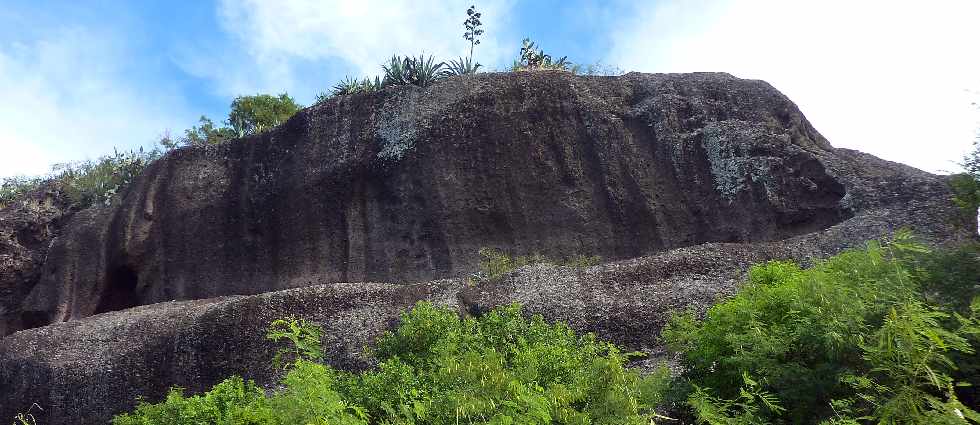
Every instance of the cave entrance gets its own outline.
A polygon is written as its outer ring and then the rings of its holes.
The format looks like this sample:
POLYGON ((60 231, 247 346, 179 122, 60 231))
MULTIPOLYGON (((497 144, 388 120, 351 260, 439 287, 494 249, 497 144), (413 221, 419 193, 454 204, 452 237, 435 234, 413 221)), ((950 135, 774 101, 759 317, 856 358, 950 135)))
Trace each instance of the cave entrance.
POLYGON ((100 302, 94 314, 112 311, 127 309, 138 305, 137 287, 138 279, 136 272, 127 266, 122 266, 113 270, 108 277, 108 283, 102 294, 100 302))
POLYGON ((50 323, 50 318, 48 312, 38 311, 23 311, 20 316, 21 320, 21 329, 30 329, 44 326, 50 323))

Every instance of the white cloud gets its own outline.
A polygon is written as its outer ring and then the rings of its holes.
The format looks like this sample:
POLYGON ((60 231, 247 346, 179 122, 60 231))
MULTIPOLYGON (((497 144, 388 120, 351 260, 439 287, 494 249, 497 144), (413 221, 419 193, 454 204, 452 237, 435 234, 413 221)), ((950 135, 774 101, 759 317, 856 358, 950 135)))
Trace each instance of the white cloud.
MULTIPOLYGON (((228 95, 256 92, 276 92, 284 89, 295 91, 304 88, 301 84, 312 79, 307 75, 298 75, 300 65, 328 61, 340 61, 340 68, 358 76, 378 75, 381 70, 380 65, 393 54, 417 55, 423 52, 447 60, 465 55, 469 44, 462 38, 464 13, 470 1, 404 0, 365 0, 353 1, 285 0, 272 2, 255 0, 223 0, 218 7, 219 20, 223 29, 234 36, 246 54, 245 58, 226 55, 215 57, 189 56, 184 62, 185 69, 196 75, 209 77, 215 81, 221 94, 228 95)), ((496 64, 506 53, 497 37, 513 0, 481 1, 478 6, 486 33, 476 51, 477 60, 486 64, 496 64)), ((325 75, 319 78, 342 78, 335 75, 325 75)), ((323 87, 334 82, 324 81, 323 87)))
POLYGON ((0 152, 0 177, 23 174, 32 175, 46 173, 52 164, 97 157, 112 152, 113 148, 127 149, 151 142, 154 136, 167 128, 177 128, 191 119, 179 111, 180 100, 168 94, 166 86, 149 92, 127 84, 128 77, 123 69, 127 59, 124 46, 108 37, 102 37, 84 29, 74 28, 50 32, 47 37, 27 44, 19 43, 0 44, 0 152))
POLYGON ((670 0, 640 10, 612 35, 614 44, 609 61, 627 69, 650 72, 726 71, 741 77, 767 80, 797 103, 818 130, 836 146, 853 148, 934 172, 958 169, 954 163, 968 150, 980 122, 978 112, 971 102, 980 100, 980 58, 975 49, 980 36, 980 2, 964 0, 906 1, 871 0, 861 1, 718 0, 698 2, 670 0))

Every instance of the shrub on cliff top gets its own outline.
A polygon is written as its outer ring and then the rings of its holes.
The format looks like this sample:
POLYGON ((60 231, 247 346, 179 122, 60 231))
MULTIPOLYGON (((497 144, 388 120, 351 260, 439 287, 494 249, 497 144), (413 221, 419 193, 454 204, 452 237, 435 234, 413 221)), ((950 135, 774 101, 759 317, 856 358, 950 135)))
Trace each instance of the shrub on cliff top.
POLYGON ((4 207, 25 194, 40 187, 44 182, 55 181, 60 183, 59 187, 72 203, 72 208, 81 209, 96 204, 108 204, 116 193, 120 192, 141 174, 146 167, 160 156, 162 152, 155 150, 146 152, 141 149, 136 151, 122 152, 116 151, 111 155, 103 156, 95 160, 81 161, 55 165, 48 175, 40 177, 16 177, 4 179, 0 186, 0 208, 4 207))

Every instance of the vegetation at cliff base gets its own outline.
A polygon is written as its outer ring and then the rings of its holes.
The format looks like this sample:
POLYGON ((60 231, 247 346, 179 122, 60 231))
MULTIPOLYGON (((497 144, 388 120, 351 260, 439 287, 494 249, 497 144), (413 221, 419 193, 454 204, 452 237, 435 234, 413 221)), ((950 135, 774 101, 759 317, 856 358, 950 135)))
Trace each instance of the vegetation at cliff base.
POLYGON ((664 366, 648 374, 629 368, 632 355, 590 334, 578 335, 566 325, 523 314, 519 305, 499 308, 480 317, 460 317, 456 312, 424 302, 403 314, 398 328, 384 334, 371 349, 378 367, 360 372, 339 371, 322 362, 319 328, 301 319, 276 320, 269 328, 269 339, 288 343, 276 356, 278 366, 285 368, 285 379, 271 394, 239 377, 230 377, 202 395, 186 395, 176 388, 160 403, 141 402, 134 412, 115 417, 114 425, 159 424, 660 424, 681 421, 709 424, 980 424, 980 414, 973 409, 980 397, 980 356, 975 352, 980 343, 980 246, 970 245, 952 250, 928 250, 902 231, 887 243, 869 242, 865 248, 845 252, 805 269, 791 262, 775 261, 754 266, 740 292, 703 313, 677 312, 663 332, 663 339, 681 361, 682 372, 672 377, 664 366))
POLYGON ((179 424, 453 424, 465 423, 506 424, 648 424, 657 416, 653 409, 661 402, 669 381, 665 368, 646 375, 626 367, 631 355, 589 334, 580 336, 563 323, 549 324, 539 316, 526 317, 518 306, 500 308, 480 317, 461 317, 454 311, 422 302, 402 316, 399 327, 378 339, 373 352, 379 362, 377 368, 357 373, 338 371, 319 361, 317 330, 307 323, 292 319, 274 322, 268 337, 294 343, 276 358, 289 361, 281 389, 268 395, 253 383, 231 376, 204 394, 188 396, 176 388, 160 404, 141 403, 133 413, 120 415, 113 420, 114 425, 179 424))
POLYGON ((975 245, 954 251, 933 252, 913 242, 908 234, 900 232, 890 244, 869 243, 866 249, 847 251, 805 270, 790 262, 771 262, 753 267, 748 281, 735 297, 715 305, 702 317, 692 312, 675 316, 662 335, 672 350, 681 354, 685 372, 675 385, 686 388, 688 395, 684 403, 698 423, 715 424, 851 424, 878 423, 897 424, 980 423, 980 415, 969 407, 978 402, 975 386, 979 384, 977 348, 980 341, 980 304, 977 285, 980 281, 980 250, 975 245))

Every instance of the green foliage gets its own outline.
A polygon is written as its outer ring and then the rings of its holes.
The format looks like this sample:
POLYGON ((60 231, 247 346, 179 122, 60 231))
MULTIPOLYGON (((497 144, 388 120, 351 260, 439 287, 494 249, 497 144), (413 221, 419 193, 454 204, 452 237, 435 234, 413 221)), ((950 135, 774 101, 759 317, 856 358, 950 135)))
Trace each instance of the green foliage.
POLYGON ((735 297, 711 307, 702 319, 691 313, 676 315, 662 334, 671 349, 681 353, 687 370, 683 377, 696 389, 687 402, 702 423, 816 423, 823 419, 830 423, 933 423, 958 411, 967 418, 976 413, 961 404, 952 388, 967 378, 957 373, 956 362, 975 354, 970 342, 975 337, 976 315, 969 317, 941 310, 954 307, 929 306, 928 301, 971 293, 980 277, 975 256, 969 262, 960 254, 936 254, 914 243, 906 232, 900 232, 888 246, 870 242, 864 250, 850 250, 804 270, 792 263, 772 262, 751 268, 748 282, 735 297), (936 274, 935 269, 959 260, 968 263, 936 274), (752 396, 763 390, 773 398, 752 396), (949 278, 954 282, 937 283, 937 279, 949 278))
POLYGON ((552 260, 540 254, 536 254, 524 256, 512 256, 498 249, 486 248, 481 248, 478 253, 482 258, 480 264, 480 272, 474 276, 481 280, 491 280, 499 278, 508 273, 514 270, 528 265, 544 263, 570 267, 589 267, 599 264, 602 260, 600 256, 591 256, 579 255, 571 257, 563 261, 558 261, 552 260))
POLYGON ((133 413, 118 415, 112 421, 112 425, 137 425, 160 424, 188 425, 205 424, 225 425, 254 424, 278 424, 263 390, 250 381, 246 382, 240 377, 235 376, 222 381, 205 394, 185 397, 181 388, 173 388, 162 403, 152 404, 141 400, 133 413))
POLYGON ((280 125, 297 112, 302 106, 298 104, 285 92, 277 96, 262 94, 251 96, 240 96, 235 98, 231 105, 228 122, 234 132, 240 137, 258 133, 272 127, 280 125))
POLYGON ((421 87, 427 87, 444 76, 443 69, 446 63, 442 62, 436 63, 433 56, 420 55, 419 57, 403 57, 396 55, 391 57, 387 64, 383 65, 384 75, 382 82, 383 86, 400 85, 415 85, 421 87))
MULTIPOLYGON (((935 310, 918 301, 909 301, 903 304, 892 308, 885 317, 882 325, 872 336, 868 342, 860 344, 865 362, 871 368, 865 375, 844 375, 842 381, 852 386, 857 391, 857 398, 874 419, 886 423, 937 423, 928 418, 940 418, 954 413, 950 406, 960 407, 953 389, 954 381, 948 373, 957 368, 947 353, 956 352, 972 354, 974 351, 964 336, 954 330, 945 329, 942 322, 950 316, 935 310)), ((975 422, 980 415, 968 409, 960 409, 961 413, 970 415, 975 422)))
POLYGON ((273 320, 267 330, 266 338, 276 343, 288 339, 292 346, 279 349, 274 358, 274 367, 288 366, 302 360, 309 361, 317 361, 322 359, 321 329, 315 325, 304 320, 304 319, 289 318, 273 320), (287 358, 286 362, 282 361, 287 358))
POLYGON ((166 150, 171 150, 181 146, 201 146, 221 144, 238 138, 258 133, 275 126, 279 125, 296 113, 302 106, 297 104, 288 94, 284 93, 277 96, 262 94, 251 96, 240 96, 235 98, 231 104, 228 118, 225 122, 226 126, 219 127, 209 118, 202 115, 199 119, 198 125, 184 131, 184 135, 176 138, 167 133, 162 136, 158 143, 166 150))
POLYGON ((401 85, 408 84, 408 67, 407 62, 410 58, 404 58, 394 54, 388 61, 387 63, 382 65, 384 75, 382 80, 382 84, 387 87, 393 85, 401 85))
POLYGON ((114 151, 113 155, 107 155, 93 161, 84 161, 56 166, 55 171, 57 177, 63 184, 63 189, 68 197, 79 207, 84 207, 95 204, 109 204, 114 195, 130 184, 139 176, 148 165, 160 156, 160 152, 156 151, 145 152, 141 150, 126 152, 114 151))
POLYGON ((973 141, 973 150, 963 157, 963 161, 960 165, 964 168, 966 172, 976 178, 980 178, 980 135, 973 141))
POLYGON ((111 155, 103 156, 97 159, 55 165, 47 176, 39 177, 17 177, 5 179, 0 186, 0 208, 7 206, 17 198, 47 182, 56 183, 56 187, 67 197, 73 209, 81 209, 97 204, 108 205, 116 194, 121 191, 140 175, 147 166, 161 156, 161 152, 157 150, 146 152, 141 149, 137 151, 122 152, 116 151, 111 155))
POLYGON ((482 65, 478 63, 474 63, 471 58, 465 58, 461 57, 458 59, 452 60, 448 63, 443 71, 443 76, 453 76, 475 74, 482 65))
POLYGON ((179 146, 199 146, 220 144, 231 140, 237 137, 235 131, 228 127, 216 127, 212 120, 202 115, 199 119, 199 125, 186 130, 183 137, 178 139, 173 139, 169 134, 165 134, 161 139, 159 143, 167 150, 173 149, 179 146))
POLYGON ((652 416, 652 409, 661 399, 667 383, 667 372, 663 368, 653 375, 643 376, 624 367, 628 358, 614 346, 598 340, 592 335, 578 336, 564 324, 548 324, 539 316, 524 318, 518 305, 497 309, 480 318, 460 318, 452 311, 423 303, 403 315, 400 327, 379 339, 375 353, 381 363, 379 369, 352 377, 341 391, 366 409, 376 423, 425 423, 442 424, 465 423, 514 424, 588 423, 601 424, 648 424, 652 416))
MULTIPOLYGON (((665 367, 645 376, 625 366, 629 356, 611 344, 597 340, 593 335, 577 336, 567 325, 546 323, 541 316, 525 317, 518 306, 497 309, 479 318, 460 318, 454 311, 420 302, 415 308, 403 314, 400 327, 380 337, 374 352, 379 362, 378 368, 358 373, 341 372, 303 357, 293 363, 282 383, 282 389, 270 395, 238 377, 229 378, 204 394, 186 397, 180 389, 173 389, 163 402, 155 404, 141 402, 133 413, 120 415, 113 420, 114 425, 191 424, 461 424, 649 424, 656 415, 652 410, 662 398, 669 380, 665 367)), ((299 353, 318 332, 308 332, 309 325, 292 319, 273 322, 270 333, 294 343, 290 353, 299 353)))
POLYGON ((545 54, 543 50, 538 48, 534 42, 527 38, 522 41, 522 46, 520 50, 519 57, 511 68, 515 71, 540 70, 558 70, 567 71, 573 64, 564 56, 557 60, 553 60, 551 55, 545 54))
MULTIPOLYGON (((382 83, 377 76, 373 79, 365 78, 359 81, 357 79, 348 76, 343 80, 335 85, 332 90, 331 96, 342 96, 351 95, 359 93, 369 93, 382 89, 382 83)), ((318 102, 323 100, 322 96, 321 98, 318 98, 318 102)))
POLYGON ((3 178, 0 184, 0 209, 9 205, 17 199, 25 195, 25 194, 38 188, 46 181, 44 178, 35 176, 15 176, 3 178))
POLYGON ((966 217, 972 222, 976 216, 980 202, 980 137, 977 137, 974 142, 972 151, 964 156, 963 160, 960 164, 966 172, 951 176, 949 182, 954 194, 954 201, 961 209, 966 217))
POLYGON ((775 396, 768 392, 764 391, 759 383, 749 377, 748 373, 743 373, 743 379, 744 385, 740 388, 736 397, 730 400, 713 396, 708 390, 696 386, 688 401, 696 415, 698 424, 721 425, 742 425, 763 424, 767 423, 760 414, 761 409, 772 414, 784 411, 775 396))
POLYGON ((951 175, 949 183, 954 195, 953 199, 956 205, 963 211, 964 215, 970 218, 975 217, 978 207, 980 207, 980 181, 975 176, 966 173, 951 175))
POLYGON ((952 312, 963 314, 969 314, 972 300, 980 295, 980 243, 972 242, 953 248, 933 251, 907 259, 906 263, 913 272, 915 280, 921 284, 920 288, 922 297, 928 302, 934 305, 944 306, 952 312))
POLYGON ((416 58, 405 58, 405 67, 407 74, 407 83, 421 87, 427 87, 443 76, 442 70, 445 65, 444 62, 435 63, 433 56, 427 56, 421 55, 416 58))

